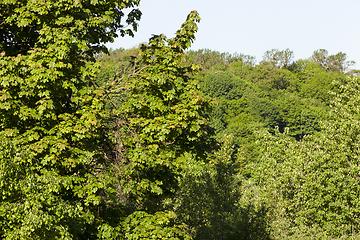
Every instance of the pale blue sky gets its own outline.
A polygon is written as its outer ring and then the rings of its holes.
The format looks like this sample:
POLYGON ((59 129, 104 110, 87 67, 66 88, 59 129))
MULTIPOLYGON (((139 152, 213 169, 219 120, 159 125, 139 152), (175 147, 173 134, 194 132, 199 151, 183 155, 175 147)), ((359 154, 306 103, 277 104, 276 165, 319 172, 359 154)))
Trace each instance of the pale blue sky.
POLYGON ((201 20, 195 42, 190 49, 196 50, 203 48, 208 48, 216 51, 233 53, 237 52, 255 56, 259 62, 264 52, 276 48, 280 50, 288 48, 293 51, 296 59, 310 57, 314 50, 322 48, 327 49, 331 55, 341 51, 347 53, 348 59, 356 61, 356 68, 360 70, 360 0, 304 0, 300 1, 286 0, 254 0, 250 1, 236 0, 221 1, 207 0, 142 0, 140 6, 143 15, 139 25, 139 29, 134 38, 128 37, 116 39, 114 43, 106 45, 112 48, 130 48, 142 42, 147 42, 151 35, 163 33, 168 37, 173 37, 175 32, 185 20, 188 13, 192 10, 198 10, 201 20))

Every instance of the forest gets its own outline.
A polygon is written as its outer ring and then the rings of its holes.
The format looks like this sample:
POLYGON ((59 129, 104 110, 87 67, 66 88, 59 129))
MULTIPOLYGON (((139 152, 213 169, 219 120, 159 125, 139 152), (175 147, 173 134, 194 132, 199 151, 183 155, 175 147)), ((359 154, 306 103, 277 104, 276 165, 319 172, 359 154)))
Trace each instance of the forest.
POLYGON ((119 36, 134 36, 141 18, 138 0, 103 0, 21 1, 5 0, 0 5, 0 239, 186 239, 213 240, 252 239, 360 239, 360 70, 354 69, 355 63, 347 58, 346 52, 330 53, 325 49, 316 49, 309 58, 294 60, 294 51, 274 49, 265 52, 261 61, 257 62, 255 57, 238 53, 224 53, 209 49, 189 50, 194 41, 200 20, 199 12, 191 11, 172 39, 161 34, 149 36, 149 41, 130 49, 107 49, 104 44, 119 36))

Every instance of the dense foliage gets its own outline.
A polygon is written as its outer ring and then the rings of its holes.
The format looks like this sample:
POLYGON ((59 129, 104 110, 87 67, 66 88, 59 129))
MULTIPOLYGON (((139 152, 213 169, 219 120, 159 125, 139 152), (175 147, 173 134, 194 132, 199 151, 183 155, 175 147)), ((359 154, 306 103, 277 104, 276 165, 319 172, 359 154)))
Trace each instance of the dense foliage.
POLYGON ((115 39, 119 30, 121 36, 132 35, 140 18, 139 1, 108 0, 104 1, 7 1, 0 4, 0 238, 5 239, 334 239, 349 239, 359 237, 359 133, 360 99, 358 71, 349 69, 354 64, 341 52, 331 56, 326 49, 318 49, 307 59, 294 60, 294 54, 290 49, 266 51, 258 64, 253 56, 217 52, 207 49, 186 51, 194 40, 200 18, 196 11, 192 11, 174 37, 169 39, 162 35, 153 35, 148 42, 132 49, 107 50, 104 44, 115 39), (123 25, 124 19, 129 28, 123 25))
POLYGON ((196 23, 199 19, 198 15, 194 10, 173 39, 167 39, 161 35, 152 37, 148 45, 142 45, 139 54, 139 59, 136 63, 141 68, 125 80, 127 91, 125 99, 119 108, 114 109, 113 118, 119 121, 120 125, 114 134, 123 134, 118 143, 123 147, 119 150, 120 177, 121 185, 128 196, 130 201, 134 201, 150 212, 162 209, 161 203, 164 198, 174 194, 177 187, 177 176, 186 165, 187 159, 204 160, 207 154, 215 145, 215 141, 211 139, 212 132, 208 125, 211 106, 211 99, 204 97, 200 91, 197 81, 191 78, 191 74, 196 70, 197 66, 184 64, 184 49, 188 47, 194 38, 194 33, 197 29, 196 23))
POLYGON ((264 153, 259 164, 254 169, 255 179, 263 189, 264 196, 269 204, 273 204, 273 230, 275 234, 290 237, 294 234, 313 239, 319 237, 333 239, 339 237, 358 237, 359 227, 359 174, 359 151, 358 147, 359 137, 359 79, 349 78, 346 85, 341 85, 338 92, 334 93, 329 120, 321 122, 322 131, 318 135, 307 136, 301 141, 293 141, 286 133, 282 134, 278 132, 274 136, 264 133, 262 140, 264 148, 264 153))
MULTIPOLYGON (((301 219, 297 213, 279 212, 275 209, 287 209, 284 202, 279 201, 279 196, 270 194, 272 192, 285 191, 280 188, 284 185, 279 178, 277 189, 272 186, 276 177, 266 172, 275 168, 277 176, 297 176, 282 169, 283 164, 275 167, 269 165, 274 157, 271 146, 276 146, 280 162, 287 158, 301 156, 302 150, 298 145, 310 139, 309 135, 313 135, 315 140, 323 136, 324 127, 323 122, 335 119, 332 113, 333 95, 329 91, 338 92, 349 83, 349 73, 327 69, 310 58, 286 64, 269 63, 266 59, 272 54, 276 55, 279 62, 286 62, 282 57, 293 56, 289 50, 283 51, 273 50, 266 53, 262 62, 257 65, 242 58, 205 49, 187 52, 188 59, 184 58, 185 63, 193 62, 205 66, 215 64, 210 68, 202 68, 203 71, 194 76, 200 83, 202 92, 215 100, 211 123, 222 146, 220 150, 207 157, 207 163, 187 159, 187 165, 179 176, 179 189, 176 190, 175 199, 166 201, 165 206, 173 208, 179 219, 188 225, 190 234, 196 239, 223 239, 276 238, 280 237, 291 238, 302 238, 348 236, 349 231, 333 232, 319 224, 291 225, 290 223, 301 219), (274 136, 283 136, 284 131, 289 142, 285 144, 274 136), (288 150, 289 157, 283 152, 288 150), (264 130, 270 134, 264 135, 264 130)), ((104 63, 102 75, 98 75, 98 82, 102 83, 108 68, 113 72, 126 71, 127 67, 139 54, 139 49, 124 50, 120 49, 112 52, 118 56, 114 61, 114 55, 101 59, 104 63)), ((343 225, 329 222, 329 228, 343 225)), ((312 152, 308 149, 304 149, 306 155, 312 152)), ((300 166, 292 162, 288 165, 300 166)), ((309 146, 315 143, 310 141, 309 146)), ((304 208, 307 212, 312 210, 304 208)), ((354 232, 358 231, 352 226, 354 232)), ((321 195, 318 201, 322 201, 321 195)))
POLYGON ((314 134, 320 131, 319 121, 327 118, 331 98, 328 93, 333 87, 332 82, 336 80, 344 83, 347 77, 346 73, 329 71, 309 60, 299 60, 290 64, 286 67, 274 64, 269 64, 264 60, 259 65, 255 65, 240 61, 224 65, 217 65, 212 69, 197 75, 198 79, 205 94, 217 99, 217 105, 213 112, 211 125, 215 128, 218 136, 231 133, 235 136, 235 145, 244 147, 248 160, 255 161, 259 153, 254 134, 258 129, 264 128, 273 133, 276 126, 283 132, 285 128, 290 128, 289 134, 297 140, 308 134, 314 134))
POLYGON ((107 142, 101 119, 106 115, 101 98, 102 93, 94 88, 93 76, 97 74, 99 64, 94 61, 95 54, 105 50, 104 44, 117 36, 116 32, 120 30, 121 35, 128 34, 132 35, 131 29, 135 29, 141 13, 137 10, 130 11, 126 21, 133 27, 127 29, 122 26, 123 9, 138 6, 138 1, 10 1, 0 2, 1 27, 0 44, 0 89, 1 93, 0 104, 0 153, 0 227, 0 237, 7 239, 15 239, 94 238, 97 234, 96 228, 102 225, 103 215, 98 213, 102 206, 102 193, 106 186, 102 170, 104 164, 103 147, 107 142))

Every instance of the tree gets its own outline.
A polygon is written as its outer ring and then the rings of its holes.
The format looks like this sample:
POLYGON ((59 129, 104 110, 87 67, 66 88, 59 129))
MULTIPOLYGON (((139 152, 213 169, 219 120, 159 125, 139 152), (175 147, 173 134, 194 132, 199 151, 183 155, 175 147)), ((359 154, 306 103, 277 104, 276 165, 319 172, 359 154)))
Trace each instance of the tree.
POLYGON ((189 15, 186 21, 178 31, 173 39, 167 39, 162 35, 154 35, 148 43, 141 46, 139 63, 140 70, 127 78, 128 93, 126 101, 115 112, 118 118, 123 120, 123 124, 117 131, 128 137, 121 138, 121 143, 125 148, 119 152, 120 176, 121 186, 123 186, 125 194, 141 208, 149 212, 161 210, 161 201, 165 198, 172 195, 177 187, 176 177, 184 166, 186 158, 205 159, 208 151, 215 147, 215 142, 211 137, 214 131, 208 126, 212 104, 212 100, 201 93, 198 83, 192 76, 200 67, 194 64, 188 65, 184 50, 189 47, 195 37, 194 35, 197 30, 197 23, 200 19, 197 12, 193 11, 189 15))
POLYGON ((269 206, 273 207, 272 216, 273 234, 279 235, 281 233, 290 237, 299 236, 311 238, 327 238, 332 239, 342 237, 356 237, 360 230, 359 194, 360 190, 358 182, 360 169, 359 160, 360 154, 358 146, 359 138, 360 95, 359 88, 359 78, 349 78, 346 84, 339 83, 338 92, 334 94, 330 118, 321 124, 322 132, 313 136, 307 136, 301 141, 295 142, 288 138, 286 133, 273 136, 266 134, 262 140, 265 154, 254 170, 254 175, 266 196, 269 206))
POLYGON ((201 50, 193 51, 194 50, 187 51, 187 55, 189 56, 193 63, 199 64, 201 65, 203 70, 206 71, 210 69, 214 69, 214 67, 218 65, 221 66, 225 66, 235 62, 241 62, 247 65, 255 65, 255 57, 248 55, 246 55, 241 53, 237 53, 231 54, 227 52, 222 53, 208 49, 199 49, 201 50))
MULTIPOLYGON (((245 191, 249 192, 246 187, 245 181, 237 172, 238 159, 234 159, 235 152, 232 135, 223 135, 220 141, 222 146, 210 157, 208 165, 203 162, 190 159, 186 168, 183 169, 182 176, 180 183, 180 188, 173 204, 178 217, 189 226, 191 235, 196 239, 268 239, 268 234, 266 230, 265 209, 260 207, 261 204, 248 201, 245 191)), ((240 153, 237 158, 242 157, 240 153)))
POLYGON ((132 30, 136 30, 141 13, 138 9, 133 9, 128 15, 126 21, 130 28, 124 27, 122 21, 124 16, 123 9, 136 7, 140 1, 120 1, 116 0, 98 1, 23 1, 9 0, 0 2, 0 140, 0 237, 6 239, 63 239, 96 238, 100 228, 106 221, 102 215, 105 188, 107 183, 102 170, 106 164, 102 146, 107 144, 108 140, 103 130, 102 119, 106 114, 102 100, 102 91, 94 87, 93 77, 98 71, 98 65, 95 61, 95 54, 107 51, 104 43, 113 41, 120 29, 120 35, 133 35, 132 30))
POLYGON ((277 49, 273 49, 269 51, 264 52, 263 59, 261 63, 275 67, 282 68, 287 68, 290 66, 291 62, 294 57, 294 52, 288 49, 287 49, 280 51, 277 49))
POLYGON ((320 65, 321 67, 331 71, 338 72, 345 72, 349 69, 348 68, 356 64, 355 63, 354 61, 347 61, 347 54, 345 53, 340 52, 335 55, 329 55, 328 51, 325 49, 320 49, 315 51, 314 52, 311 58, 312 61, 320 65))
POLYGON ((119 213, 110 212, 116 220, 102 229, 113 238, 120 236, 129 239, 156 239, 160 238, 189 239, 186 225, 182 223, 171 208, 167 207, 165 203, 171 201, 179 187, 179 175, 191 159, 204 162, 209 152, 216 147, 216 142, 212 137, 213 131, 209 126, 210 113, 212 108, 212 100, 201 93, 198 83, 194 76, 200 68, 197 64, 190 64, 184 51, 189 47, 194 40, 200 18, 196 11, 192 11, 173 39, 167 39, 162 35, 155 35, 151 37, 148 44, 142 44, 127 61, 121 62, 121 66, 115 77, 108 79, 109 84, 105 84, 105 95, 110 95, 108 99, 114 105, 108 123, 113 129, 111 135, 114 139, 112 156, 113 164, 109 171, 113 172, 116 177, 111 183, 116 191, 116 196, 111 199, 107 199, 110 206, 119 213))

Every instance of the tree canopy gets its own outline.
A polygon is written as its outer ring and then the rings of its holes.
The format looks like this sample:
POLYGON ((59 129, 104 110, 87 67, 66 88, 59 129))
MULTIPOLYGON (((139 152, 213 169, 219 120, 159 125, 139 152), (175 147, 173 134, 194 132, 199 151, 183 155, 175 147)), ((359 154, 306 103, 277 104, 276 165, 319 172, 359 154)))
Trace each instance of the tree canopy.
POLYGON ((337 239, 357 238, 359 234, 359 150, 359 79, 345 53, 330 55, 326 49, 318 49, 308 58, 294 61, 294 53, 288 49, 267 51, 259 64, 251 55, 223 53, 208 49, 188 50, 194 40, 200 18, 198 12, 192 10, 173 38, 168 39, 162 34, 154 35, 145 43, 131 49, 108 50, 104 45, 119 36, 134 35, 141 16, 138 0, 46 1, 42 0, 26 1, 4 0, 0 5, 0 238, 5 239, 337 239))
POLYGON ((124 9, 138 6, 138 1, 119 1, 4 1, 0 3, 1 15, 0 58, 0 89, 1 93, 0 106, 1 163, 0 186, 1 197, 0 206, 0 236, 6 239, 15 239, 92 238, 97 235, 96 228, 102 224, 97 213, 101 207, 102 197, 106 184, 102 171, 104 160, 103 146, 108 144, 101 119, 106 115, 102 99, 102 92, 94 87, 93 76, 97 74, 99 67, 94 58, 95 54, 106 51, 104 43, 111 41, 116 37, 119 30, 121 35, 133 34, 141 15, 139 10, 133 9, 125 20, 130 28, 123 27, 124 9))

